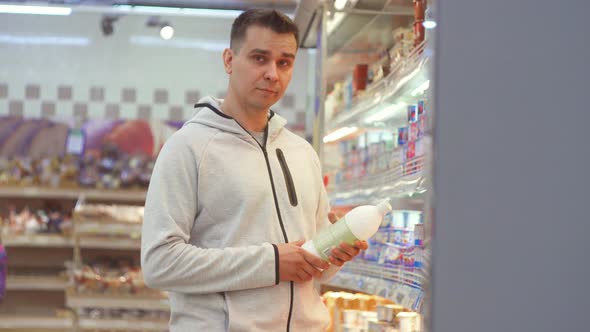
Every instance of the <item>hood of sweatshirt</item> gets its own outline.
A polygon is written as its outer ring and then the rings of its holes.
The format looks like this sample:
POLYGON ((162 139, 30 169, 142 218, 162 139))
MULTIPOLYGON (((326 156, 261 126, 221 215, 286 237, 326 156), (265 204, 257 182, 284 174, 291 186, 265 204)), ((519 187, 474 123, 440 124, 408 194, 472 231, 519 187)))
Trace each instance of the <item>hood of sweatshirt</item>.
MULTIPOLYGON (((233 118, 226 114, 222 113, 220 105, 222 104, 223 100, 208 96, 199 100, 199 101, 195 106, 195 110, 191 119, 190 119, 183 125, 185 126, 192 123, 195 123, 218 129, 222 131, 235 134, 241 136, 248 137, 252 136, 233 118)), ((270 110, 268 117, 268 140, 271 141, 277 137, 288 122, 282 117, 270 110)))

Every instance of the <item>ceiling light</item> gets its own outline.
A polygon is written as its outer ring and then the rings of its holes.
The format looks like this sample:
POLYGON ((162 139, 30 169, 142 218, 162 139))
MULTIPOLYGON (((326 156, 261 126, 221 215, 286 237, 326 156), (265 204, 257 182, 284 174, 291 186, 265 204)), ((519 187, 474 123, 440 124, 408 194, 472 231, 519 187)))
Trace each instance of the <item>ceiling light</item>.
POLYGON ((432 29, 436 27, 437 25, 434 15, 434 11, 433 6, 428 6, 425 11, 425 19, 423 23, 422 23, 426 30, 427 29, 432 29))
POLYGON ((14 35, 0 34, 0 44, 27 45, 52 45, 75 46, 86 46, 90 44, 90 39, 83 37, 75 37, 53 36, 20 36, 14 35))
POLYGON ((336 141, 357 131, 359 129, 356 127, 343 127, 327 135, 323 138, 323 142, 326 143, 336 141))
POLYGON ((50 15, 71 15, 72 9, 68 7, 41 6, 17 5, 10 5, 0 4, 0 13, 17 14, 27 14, 50 15))
POLYGON ((422 23, 426 30, 427 29, 432 29, 436 27, 437 23, 434 21, 425 21, 422 23))
POLYGON ((168 40, 172 38, 174 34, 174 30, 173 27, 166 23, 161 27, 160 32, 161 39, 168 40))

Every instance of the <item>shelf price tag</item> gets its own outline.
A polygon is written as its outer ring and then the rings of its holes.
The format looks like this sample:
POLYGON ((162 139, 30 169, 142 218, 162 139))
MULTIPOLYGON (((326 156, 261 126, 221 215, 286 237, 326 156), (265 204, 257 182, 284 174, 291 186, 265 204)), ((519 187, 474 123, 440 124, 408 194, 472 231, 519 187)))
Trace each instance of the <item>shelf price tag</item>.
POLYGON ((79 155, 83 154, 84 149, 85 141, 84 133, 79 129, 71 129, 68 135, 66 143, 66 153, 71 154, 79 155))

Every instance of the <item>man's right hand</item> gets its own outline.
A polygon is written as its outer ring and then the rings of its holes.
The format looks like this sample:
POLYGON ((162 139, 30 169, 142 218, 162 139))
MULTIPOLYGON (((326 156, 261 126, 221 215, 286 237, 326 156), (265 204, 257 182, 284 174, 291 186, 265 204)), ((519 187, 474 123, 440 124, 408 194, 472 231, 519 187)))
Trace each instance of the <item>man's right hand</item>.
POLYGON ((312 280, 312 278, 317 278, 321 277, 322 273, 320 270, 325 270, 331 265, 318 257, 308 252, 300 247, 305 243, 304 239, 286 244, 278 244, 277 246, 279 254, 279 271, 280 281, 292 281, 300 283, 306 282, 312 280))

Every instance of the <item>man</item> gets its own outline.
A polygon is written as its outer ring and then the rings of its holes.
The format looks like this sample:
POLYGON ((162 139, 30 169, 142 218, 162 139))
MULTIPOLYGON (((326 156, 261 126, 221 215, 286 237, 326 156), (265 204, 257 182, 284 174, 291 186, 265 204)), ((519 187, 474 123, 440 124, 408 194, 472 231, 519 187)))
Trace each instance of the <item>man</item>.
POLYGON ((322 331, 329 322, 329 315, 313 285, 312 279, 328 278, 345 262, 350 260, 367 246, 364 242, 351 246, 344 244, 334 250, 329 264, 300 248, 304 241, 313 237, 318 230, 329 225, 328 214, 329 206, 322 180, 319 159, 307 142, 284 128, 286 121, 270 109, 283 95, 290 81, 298 45, 298 30, 289 18, 275 10, 247 10, 237 18, 232 26, 230 48, 223 52, 224 68, 230 79, 225 100, 207 97, 198 102, 196 115, 169 139, 161 151, 154 169, 146 201, 142 240, 141 260, 145 281, 148 286, 169 291, 171 311, 170 331, 322 331))

